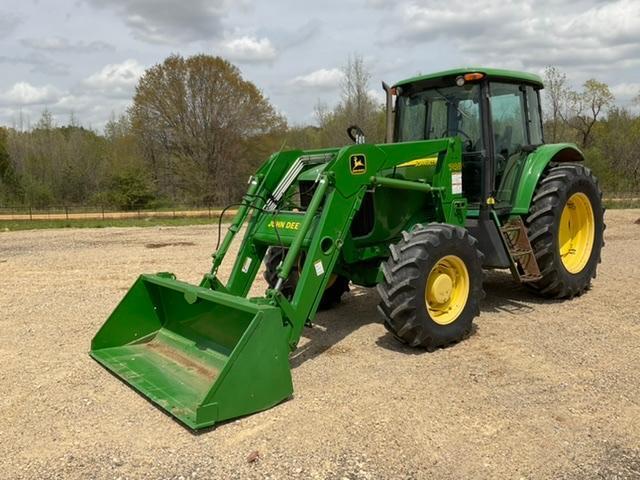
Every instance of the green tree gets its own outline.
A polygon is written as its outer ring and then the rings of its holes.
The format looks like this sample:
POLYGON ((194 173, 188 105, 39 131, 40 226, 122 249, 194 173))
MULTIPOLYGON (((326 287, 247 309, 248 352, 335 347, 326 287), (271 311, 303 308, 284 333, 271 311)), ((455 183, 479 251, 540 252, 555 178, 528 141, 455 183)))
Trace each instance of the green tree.
POLYGON ((568 95, 567 104, 567 112, 564 117, 565 122, 574 129, 577 133, 580 144, 584 149, 592 144, 592 130, 597 121, 614 102, 614 96, 611 92, 607 84, 598 81, 594 79, 589 79, 584 83, 582 92, 569 91, 568 95))
POLYGON ((225 204, 237 198, 245 188, 247 164, 256 164, 255 160, 246 158, 251 152, 247 148, 251 140, 270 134, 282 129, 286 124, 254 84, 244 79, 237 68, 223 58, 204 55, 198 55, 186 58, 173 54, 162 63, 147 70, 138 83, 130 112, 133 132, 137 135, 143 152, 161 191, 171 197, 225 204))
POLYGON ((118 208, 125 210, 133 210, 147 207, 155 197, 151 183, 146 172, 133 169, 116 173, 110 177, 107 191, 105 197, 108 202, 118 208))
POLYGON ((8 134, 8 130, 0 126, 0 202, 13 202, 17 201, 21 193, 20 188, 20 183, 15 171, 14 167, 7 148, 8 134))
MULTIPOLYGON (((602 165, 595 165, 596 174, 599 168, 606 171, 602 172, 599 176, 608 183, 609 190, 617 192, 640 192, 640 118, 622 107, 614 107, 609 111, 606 119, 598 123, 594 129, 594 147, 586 153, 590 154, 597 150, 595 157, 600 159, 602 165)), ((592 161, 592 155, 588 155, 588 160, 592 161)))

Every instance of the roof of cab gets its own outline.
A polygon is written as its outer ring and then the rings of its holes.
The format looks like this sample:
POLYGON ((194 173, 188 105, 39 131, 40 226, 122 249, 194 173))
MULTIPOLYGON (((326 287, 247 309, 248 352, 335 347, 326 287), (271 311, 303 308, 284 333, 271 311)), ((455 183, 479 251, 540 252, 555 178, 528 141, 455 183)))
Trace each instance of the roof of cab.
POLYGON ((400 86, 423 81, 434 80, 445 77, 463 75, 467 73, 483 73, 490 78, 513 80, 538 85, 536 86, 543 87, 542 79, 537 75, 531 73, 500 69, 481 67, 462 67, 425 75, 416 76, 396 83, 395 86, 400 86))

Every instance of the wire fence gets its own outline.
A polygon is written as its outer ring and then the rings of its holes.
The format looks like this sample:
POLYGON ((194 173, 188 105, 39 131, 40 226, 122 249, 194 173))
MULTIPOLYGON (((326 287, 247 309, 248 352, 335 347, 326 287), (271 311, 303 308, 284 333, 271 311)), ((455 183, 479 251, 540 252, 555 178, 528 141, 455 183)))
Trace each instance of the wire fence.
MULTIPOLYGON (((169 207, 123 210, 104 205, 55 205, 44 207, 38 207, 19 205, 0 205, 0 221, 75 220, 143 219, 148 218, 206 218, 217 219, 222 212, 222 208, 210 205, 178 205, 169 207)), ((604 201, 610 206, 626 207, 640 205, 640 193, 616 193, 605 196, 604 201)), ((225 217, 233 216, 237 209, 230 209, 224 212, 225 217)))
MULTIPOLYGON (((200 218, 217 218, 222 212, 221 208, 209 205, 177 205, 167 208, 120 210, 112 207, 100 205, 56 205, 45 207, 39 207, 11 205, 0 206, 0 221, 35 220, 90 220, 162 218, 183 218, 187 217, 200 218)), ((235 210, 226 210, 225 216, 235 215, 235 210)))

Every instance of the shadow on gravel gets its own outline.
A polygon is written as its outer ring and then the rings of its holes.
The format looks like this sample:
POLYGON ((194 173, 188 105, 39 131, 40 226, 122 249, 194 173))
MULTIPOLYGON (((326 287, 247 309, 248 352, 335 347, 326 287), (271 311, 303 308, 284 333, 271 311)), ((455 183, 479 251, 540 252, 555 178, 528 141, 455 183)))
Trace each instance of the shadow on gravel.
POLYGON ((358 329, 365 325, 373 323, 381 323, 381 319, 376 309, 378 301, 378 295, 374 289, 370 289, 351 286, 351 293, 344 296, 343 302, 329 310, 317 312, 312 327, 306 327, 302 335, 310 341, 304 345, 298 348, 292 355, 290 359, 291 368, 296 368, 306 361, 314 358, 326 352, 327 355, 345 353, 343 348, 339 348, 336 344, 358 329))
POLYGON ((546 299, 538 295, 527 287, 515 282, 510 272, 504 271, 488 271, 486 275, 483 285, 486 295, 480 304, 481 313, 507 313, 517 315, 536 311, 536 305, 545 304, 552 304, 561 302, 563 300, 546 299))
MULTIPOLYGON (((291 358, 291 365, 294 369, 307 361, 322 354, 343 353, 337 344, 353 332, 370 323, 381 323, 382 321, 376 309, 379 299, 375 289, 352 287, 351 293, 345 296, 343 302, 330 310, 318 313, 312 327, 305 328, 303 336, 309 339, 308 343, 294 352, 291 358)), ((513 315, 520 315, 536 311, 536 305, 562 302, 562 300, 545 299, 537 295, 526 287, 515 282, 509 271, 488 271, 483 285, 487 296, 480 302, 480 312, 485 314, 498 313, 507 313, 513 315)), ((375 341, 378 346, 393 351, 413 355, 421 355, 430 352, 408 346, 397 340, 389 331, 375 341)), ((470 336, 476 332, 477 327, 474 323, 470 336)))
POLYGON ((572 472, 562 472, 553 477, 562 480, 608 479, 625 480, 637 480, 640 476, 640 451, 634 449, 630 449, 617 444, 611 445, 604 445, 598 457, 587 459, 580 459, 576 466, 576 470, 572 472))

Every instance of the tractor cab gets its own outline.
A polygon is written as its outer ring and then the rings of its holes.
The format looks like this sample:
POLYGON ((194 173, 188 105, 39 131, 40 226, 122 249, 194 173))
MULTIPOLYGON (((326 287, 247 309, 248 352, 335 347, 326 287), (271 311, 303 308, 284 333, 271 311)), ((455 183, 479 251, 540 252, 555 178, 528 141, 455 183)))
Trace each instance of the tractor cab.
POLYGON ((393 125, 393 142, 407 142, 458 136, 462 142, 462 184, 463 194, 472 206, 491 198, 496 201, 496 209, 512 207, 516 183, 527 155, 543 142, 543 137, 539 93, 543 82, 535 75, 503 70, 469 68, 452 70, 413 78, 397 83, 388 93, 396 95, 395 116, 389 111, 388 122, 393 125))

